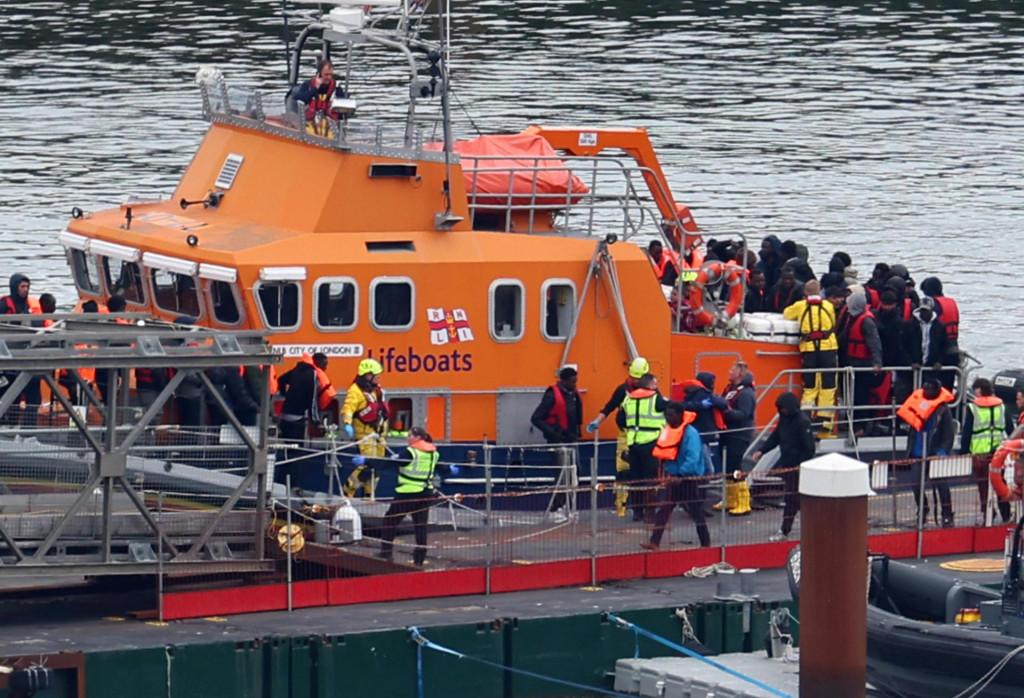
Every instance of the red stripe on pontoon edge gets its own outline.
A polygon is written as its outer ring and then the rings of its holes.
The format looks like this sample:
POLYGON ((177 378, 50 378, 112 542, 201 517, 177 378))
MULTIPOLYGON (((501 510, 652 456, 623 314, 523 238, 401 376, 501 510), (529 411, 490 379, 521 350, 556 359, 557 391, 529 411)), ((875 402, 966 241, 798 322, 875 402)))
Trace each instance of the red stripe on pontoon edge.
MULTIPOLYGON (((355 578, 298 582, 293 584, 293 607, 297 608, 479 594, 485 593, 486 573, 483 569, 429 571, 355 578)), ((287 608, 287 587, 283 583, 204 591, 169 593, 164 595, 164 616, 168 620, 280 610, 287 608)), ((643 552, 599 558, 596 562, 596 582, 678 576, 690 569, 713 564, 720 559, 720 548, 695 549, 643 552)), ((591 560, 578 560, 518 565, 492 568, 491 591, 497 593, 590 584, 591 580, 591 560)), ((1001 551, 1009 527, 957 528, 925 531, 922 543, 924 556, 1001 551)), ((728 547, 725 560, 737 568, 776 568, 784 566, 787 553, 798 541, 728 547)), ((897 558, 912 558, 917 553, 917 533, 910 531, 869 536, 869 551, 897 558)))

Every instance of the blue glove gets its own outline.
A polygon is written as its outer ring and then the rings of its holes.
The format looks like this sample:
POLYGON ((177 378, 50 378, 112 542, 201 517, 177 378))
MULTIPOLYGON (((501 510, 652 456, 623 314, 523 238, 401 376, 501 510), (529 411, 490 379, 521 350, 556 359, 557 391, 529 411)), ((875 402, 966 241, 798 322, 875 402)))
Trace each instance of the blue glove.
POLYGON ((350 424, 345 424, 343 428, 346 435, 350 439, 354 438, 354 427, 350 424))
POLYGON ((700 404, 705 409, 710 409, 712 406, 712 400, 710 397, 702 400, 700 404))
POLYGON ((597 430, 600 424, 598 420, 595 419, 589 423, 586 428, 586 433, 591 434, 597 430))
POLYGON ((460 470, 459 466, 452 464, 449 468, 449 475, 450 475, 454 476, 459 474, 460 470))
POLYGON ((365 465, 366 459, 363 455, 359 455, 352 458, 352 465, 358 466, 365 465))
POLYGON ((936 455, 940 456, 944 456, 948 455, 946 450, 944 449, 938 449, 936 453, 936 455))

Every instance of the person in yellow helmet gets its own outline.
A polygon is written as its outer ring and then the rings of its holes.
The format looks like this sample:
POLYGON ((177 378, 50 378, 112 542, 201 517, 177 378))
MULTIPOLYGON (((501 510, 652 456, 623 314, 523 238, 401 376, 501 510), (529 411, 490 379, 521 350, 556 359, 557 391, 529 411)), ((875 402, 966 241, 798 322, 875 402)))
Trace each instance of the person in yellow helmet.
MULTIPOLYGON (((342 427, 348 437, 357 441, 360 454, 365 457, 377 458, 385 456, 386 444, 385 437, 388 427, 388 413, 380 385, 380 377, 384 369, 377 360, 368 357, 359 363, 354 381, 348 388, 341 412, 342 427)), ((378 478, 373 478, 365 465, 359 465, 349 477, 344 487, 346 496, 353 497, 362 488, 366 495, 371 497, 378 478)))
POLYGON ((639 356, 632 360, 629 366, 627 379, 617 387, 608 401, 596 418, 587 425, 586 430, 588 434, 594 433, 605 419, 617 410, 616 422, 619 427, 616 452, 616 470, 615 501, 618 516, 624 516, 628 493, 628 488, 624 483, 630 479, 629 463, 624 457, 627 447, 627 437, 624 418, 620 407, 627 396, 638 387, 639 379, 650 372, 649 362, 643 357, 639 356))

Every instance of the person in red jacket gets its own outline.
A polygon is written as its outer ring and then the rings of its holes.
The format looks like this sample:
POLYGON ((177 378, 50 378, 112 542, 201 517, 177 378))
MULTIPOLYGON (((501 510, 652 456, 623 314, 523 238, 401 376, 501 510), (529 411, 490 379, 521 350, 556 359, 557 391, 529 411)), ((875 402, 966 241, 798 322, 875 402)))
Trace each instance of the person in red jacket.
MULTIPOLYGON (((546 389, 539 404, 531 416, 531 424, 541 432, 548 444, 574 444, 580 440, 583 410, 582 398, 577 388, 578 374, 575 368, 565 367, 559 371, 558 382, 546 389)), ((561 510, 567 501, 564 492, 558 492, 551 501, 550 510, 553 517, 560 522, 568 519, 567 514, 561 510)), ((568 458, 573 458, 569 448, 575 450, 575 445, 568 448, 556 449, 554 466, 564 467, 569 464, 568 458)), ((575 458, 576 465, 578 469, 578 458, 575 458)))

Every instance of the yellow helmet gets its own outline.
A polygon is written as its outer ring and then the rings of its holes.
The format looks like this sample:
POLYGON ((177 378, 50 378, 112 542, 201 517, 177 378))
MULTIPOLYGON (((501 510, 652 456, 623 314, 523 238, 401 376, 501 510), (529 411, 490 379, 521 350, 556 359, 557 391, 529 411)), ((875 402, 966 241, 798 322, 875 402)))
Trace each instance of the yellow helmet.
POLYGON ((631 363, 629 367, 629 375, 633 378, 640 378, 651 371, 648 361, 642 357, 636 357, 631 363))
POLYGON ((361 361, 358 366, 357 375, 362 376, 371 373, 377 375, 383 374, 383 367, 376 359, 368 358, 361 361))

